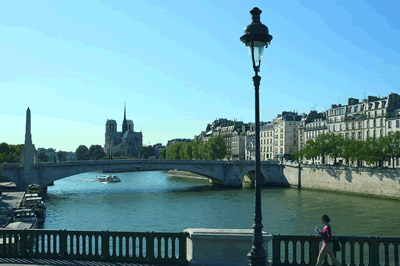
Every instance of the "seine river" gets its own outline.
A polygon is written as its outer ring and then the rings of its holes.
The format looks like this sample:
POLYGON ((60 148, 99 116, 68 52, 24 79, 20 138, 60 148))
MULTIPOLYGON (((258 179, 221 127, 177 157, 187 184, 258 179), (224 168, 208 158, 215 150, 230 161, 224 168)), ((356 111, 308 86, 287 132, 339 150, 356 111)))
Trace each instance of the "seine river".
MULTIPOLYGON (((131 231, 139 232, 151 231, 158 232, 181 232, 187 228, 252 229, 254 213, 254 189, 230 188, 218 188, 211 186, 208 180, 194 179, 168 176, 165 171, 151 171, 145 172, 117 173, 122 182, 105 184, 94 181, 98 173, 87 173, 73 176, 57 181, 48 189, 47 214, 44 229, 131 231)), ((296 234, 315 235, 314 227, 324 228, 319 219, 321 214, 330 215, 332 228, 337 235, 372 236, 400 236, 400 201, 362 197, 331 192, 322 192, 289 188, 262 188, 262 199, 263 231, 273 234, 296 234)), ((269 259, 272 259, 271 247, 269 247, 269 259)))

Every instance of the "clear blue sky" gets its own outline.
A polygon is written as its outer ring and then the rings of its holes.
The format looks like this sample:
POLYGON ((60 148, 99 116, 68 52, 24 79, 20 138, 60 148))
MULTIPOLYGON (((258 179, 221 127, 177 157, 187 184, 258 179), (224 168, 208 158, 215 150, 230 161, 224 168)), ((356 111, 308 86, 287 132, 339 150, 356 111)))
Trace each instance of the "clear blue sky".
POLYGON ((35 146, 74 152, 79 145, 104 144, 106 119, 117 119, 119 132, 122 126, 124 101, 127 106, 127 118, 133 120, 135 131, 143 130, 143 144, 165 143, 171 138, 192 138, 218 117, 254 122, 254 92, 252 78, 254 74, 247 49, 239 40, 245 26, 251 22, 250 10, 254 7, 262 9, 261 22, 268 26, 273 39, 270 46, 265 50, 260 73, 261 78, 260 96, 261 120, 268 121, 283 111, 308 112, 312 109, 322 111, 337 103, 347 104, 347 98, 354 97, 361 99, 366 95, 383 96, 398 91, 400 24, 398 17, 400 1, 327 0, 323 1, 293 0, 283 1, 223 0, 174 0, 124 1, 107 0, 30 1, 3 1, 0 11, 0 143, 21 144, 24 140, 26 107, 32 110, 32 133, 35 146))

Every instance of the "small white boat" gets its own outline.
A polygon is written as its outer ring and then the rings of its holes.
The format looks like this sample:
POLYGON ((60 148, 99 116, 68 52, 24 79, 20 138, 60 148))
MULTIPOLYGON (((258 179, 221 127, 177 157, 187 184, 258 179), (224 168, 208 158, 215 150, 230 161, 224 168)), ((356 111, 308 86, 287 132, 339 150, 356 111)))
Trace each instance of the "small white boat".
POLYGON ((95 180, 96 182, 109 183, 114 183, 121 182, 121 181, 117 176, 113 175, 101 175, 101 176, 96 178, 95 180))

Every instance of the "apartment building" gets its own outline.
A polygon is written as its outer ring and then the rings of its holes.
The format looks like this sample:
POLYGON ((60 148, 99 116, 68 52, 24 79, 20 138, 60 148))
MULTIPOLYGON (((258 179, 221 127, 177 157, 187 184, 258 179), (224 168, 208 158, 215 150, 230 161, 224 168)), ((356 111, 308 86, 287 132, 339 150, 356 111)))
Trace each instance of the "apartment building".
POLYGON ((246 152, 245 151, 246 129, 246 125, 243 125, 242 128, 238 128, 234 130, 231 137, 232 141, 231 140, 232 146, 232 152, 231 157, 232 155, 232 160, 245 160, 245 156, 246 152))
POLYGON ((282 112, 282 114, 278 115, 272 122, 274 126, 274 158, 281 159, 283 158, 290 159, 293 153, 294 153, 298 150, 297 135, 298 129, 302 116, 297 114, 297 112, 282 112))
POLYGON ((255 123, 248 123, 246 130, 245 141, 245 160, 255 160, 255 123))
MULTIPOLYGON (((304 147, 308 140, 314 140, 321 134, 326 133, 327 129, 327 121, 325 117, 325 114, 321 112, 319 113, 314 110, 307 114, 302 114, 302 118, 299 125, 298 130, 298 150, 304 147)), ((321 163, 321 157, 319 156, 314 159, 314 163, 319 164, 321 163)), ((313 161, 304 159, 302 161, 311 163, 313 161)))
MULTIPOLYGON (((333 132, 341 134, 345 137, 360 140, 365 140, 369 137, 373 137, 378 138, 382 136, 386 136, 388 132, 399 130, 396 126, 397 120, 400 120, 400 115, 396 116, 400 107, 400 96, 396 93, 392 93, 385 97, 381 98, 374 96, 369 96, 360 102, 358 99, 348 98, 348 106, 332 105, 330 109, 325 112, 328 123, 328 132, 333 132)), ((332 163, 332 159, 327 162, 332 163)))
POLYGON ((260 139, 261 145, 260 143, 261 160, 270 160, 274 158, 274 125, 272 122, 268 122, 260 126, 260 139))

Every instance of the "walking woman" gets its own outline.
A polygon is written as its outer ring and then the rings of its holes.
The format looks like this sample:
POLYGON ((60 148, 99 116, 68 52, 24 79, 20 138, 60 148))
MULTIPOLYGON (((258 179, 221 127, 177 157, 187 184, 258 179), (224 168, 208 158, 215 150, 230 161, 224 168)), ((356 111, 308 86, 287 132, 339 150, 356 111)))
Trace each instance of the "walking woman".
POLYGON ((317 262, 316 266, 321 266, 326 255, 328 253, 334 265, 339 266, 341 266, 340 262, 336 259, 333 249, 331 227, 329 223, 330 219, 327 215, 323 214, 320 218, 321 218, 321 222, 325 225, 324 229, 318 233, 322 238, 323 240, 323 245, 321 250, 320 251, 317 262))

